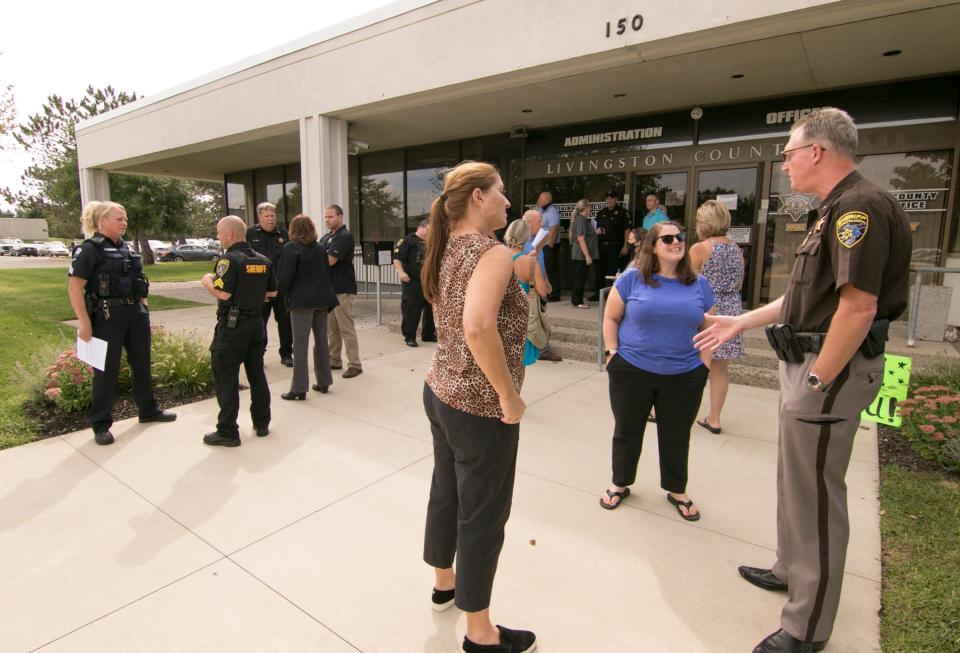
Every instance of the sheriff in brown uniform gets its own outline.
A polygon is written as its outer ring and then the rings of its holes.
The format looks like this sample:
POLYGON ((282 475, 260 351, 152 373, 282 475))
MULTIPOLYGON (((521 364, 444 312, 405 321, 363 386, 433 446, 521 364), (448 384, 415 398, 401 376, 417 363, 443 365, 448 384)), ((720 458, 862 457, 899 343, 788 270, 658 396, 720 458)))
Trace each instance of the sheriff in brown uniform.
POLYGON ((860 176, 854 161, 858 134, 851 118, 843 111, 827 107, 802 118, 793 127, 784 154, 783 170, 790 175, 792 190, 817 195, 823 204, 797 254, 791 278, 784 296, 764 307, 737 317, 706 317, 711 326, 696 337, 698 348, 712 348, 746 329, 780 321, 766 333, 780 360, 781 409, 779 418, 777 560, 771 569, 740 567, 741 576, 763 589, 788 592, 781 618, 781 629, 767 637, 753 651, 759 653, 822 651, 831 635, 839 601, 849 534, 845 477, 862 410, 873 400, 882 384, 884 342, 889 321, 898 318, 906 308, 911 239, 908 221, 896 199, 860 176))

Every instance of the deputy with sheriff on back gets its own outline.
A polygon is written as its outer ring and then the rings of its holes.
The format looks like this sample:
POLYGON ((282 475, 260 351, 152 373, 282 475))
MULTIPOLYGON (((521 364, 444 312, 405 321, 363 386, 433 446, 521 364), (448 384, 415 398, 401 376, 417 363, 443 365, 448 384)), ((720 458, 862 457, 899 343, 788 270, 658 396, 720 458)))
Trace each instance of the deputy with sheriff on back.
POLYGON ((115 441, 110 429, 112 425, 112 410, 120 367, 122 349, 126 351, 132 375, 132 390, 141 423, 174 421, 177 415, 160 410, 153 392, 150 357, 151 343, 148 297, 149 284, 144 274, 140 256, 132 251, 122 237, 127 229, 127 217, 124 207, 116 203, 94 201, 87 204, 81 216, 82 229, 87 238, 75 251, 69 271, 68 296, 79 323, 78 337, 86 342, 95 337, 108 342, 104 370, 94 369, 90 421, 97 445, 109 445, 115 441))
POLYGON ((204 435, 203 440, 208 445, 232 447, 241 445, 237 420, 239 412, 239 369, 244 366, 250 388, 252 425, 258 438, 269 435, 270 411, 270 394, 264 368, 265 335, 262 305, 278 294, 272 261, 254 250, 245 240, 246 226, 241 218, 227 215, 217 223, 217 236, 225 250, 224 256, 217 262, 215 272, 204 275, 201 281, 204 288, 218 300, 216 329, 210 349, 216 395, 220 409, 216 431, 204 435))
POLYGON ((416 231, 407 235, 398 242, 393 252, 393 263, 402 283, 401 309, 402 315, 401 332, 408 347, 417 347, 416 334, 422 315, 422 342, 436 342, 436 336, 432 306, 425 298, 420 280, 420 274, 426 252, 426 239, 429 232, 429 220, 423 220, 418 225, 416 231))
POLYGON ((782 164, 794 191, 817 196, 822 201, 802 245, 798 248, 786 294, 768 305, 736 317, 705 316, 706 329, 694 338, 699 349, 712 349, 745 330, 778 322, 767 328, 767 337, 781 361, 779 371, 781 393, 777 486, 778 493, 777 558, 772 568, 739 567, 742 577, 760 588, 788 593, 781 617, 781 628, 756 646, 754 653, 810 652, 823 650, 832 632, 840 597, 849 532, 845 477, 862 411, 873 401, 883 383, 884 351, 889 322, 898 318, 906 309, 912 237, 907 219, 896 198, 863 178, 856 170, 857 130, 849 114, 828 106, 799 119, 791 129, 782 164))

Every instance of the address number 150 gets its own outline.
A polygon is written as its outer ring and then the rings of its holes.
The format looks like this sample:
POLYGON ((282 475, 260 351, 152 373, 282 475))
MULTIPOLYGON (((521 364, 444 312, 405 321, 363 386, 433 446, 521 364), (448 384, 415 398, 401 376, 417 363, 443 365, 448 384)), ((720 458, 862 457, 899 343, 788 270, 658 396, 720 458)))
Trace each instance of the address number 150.
POLYGON ((624 18, 617 19, 615 27, 611 21, 606 22, 606 37, 610 38, 613 32, 617 35, 623 35, 629 28, 635 31, 639 31, 642 27, 643 23, 643 19, 642 15, 638 14, 632 17, 632 19, 624 18))

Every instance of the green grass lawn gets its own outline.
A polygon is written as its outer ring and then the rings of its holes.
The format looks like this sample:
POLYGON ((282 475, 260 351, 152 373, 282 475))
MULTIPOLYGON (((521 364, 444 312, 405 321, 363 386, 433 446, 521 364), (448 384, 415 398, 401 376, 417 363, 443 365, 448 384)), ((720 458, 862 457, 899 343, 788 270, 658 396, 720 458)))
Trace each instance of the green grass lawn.
POLYGON ((881 637, 883 653, 960 652, 960 483, 939 475, 913 472, 896 465, 886 465, 883 470, 880 492, 884 513, 880 524, 884 544, 881 637))
POLYGON ((146 266, 145 273, 151 281, 168 282, 199 280, 203 275, 214 270, 214 264, 208 261, 199 261, 197 262, 164 262, 146 266))
MULTIPOLYGON (((66 294, 67 278, 64 268, 43 269, 5 269, 0 272, 0 330, 5 341, 0 349, 0 449, 25 443, 37 439, 36 429, 22 413, 22 404, 28 397, 17 368, 17 364, 31 368, 44 367, 52 363, 53 351, 72 347, 75 341, 75 330, 62 324, 63 320, 75 318, 66 294)), ((150 279, 176 280, 182 278, 196 279, 212 268, 209 263, 173 263, 149 267, 150 279)), ((161 297, 150 297, 151 310, 163 310, 197 305, 191 302, 161 297)))

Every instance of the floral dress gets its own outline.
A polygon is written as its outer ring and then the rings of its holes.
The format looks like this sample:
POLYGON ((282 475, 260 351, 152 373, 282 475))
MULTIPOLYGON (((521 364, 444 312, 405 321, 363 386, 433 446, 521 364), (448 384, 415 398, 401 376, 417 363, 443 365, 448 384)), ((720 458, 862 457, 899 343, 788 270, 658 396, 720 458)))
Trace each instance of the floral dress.
MULTIPOLYGON (((742 314, 741 290, 744 274, 744 261, 737 244, 712 242, 712 252, 701 268, 700 273, 710 284, 716 298, 716 315, 735 316, 742 314)), ((715 349, 712 358, 722 360, 742 358, 745 354, 742 334, 715 349)))

